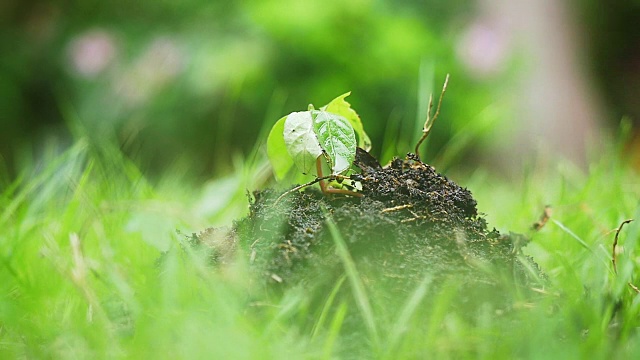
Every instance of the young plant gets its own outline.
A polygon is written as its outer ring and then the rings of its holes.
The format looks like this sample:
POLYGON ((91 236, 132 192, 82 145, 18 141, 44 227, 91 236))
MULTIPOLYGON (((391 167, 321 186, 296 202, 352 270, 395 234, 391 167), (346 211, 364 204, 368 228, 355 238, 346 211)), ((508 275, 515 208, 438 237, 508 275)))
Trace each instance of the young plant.
MULTIPOLYGON (((310 104, 307 111, 294 112, 278 120, 270 132, 267 142, 267 153, 277 180, 283 179, 295 165, 302 174, 308 174, 315 169, 317 176, 314 180, 285 192, 282 196, 318 182, 324 194, 335 193, 362 196, 360 193, 327 185, 324 180, 344 180, 349 178, 344 175, 351 170, 356 154, 356 148, 360 147, 368 152, 371 147, 371 142, 363 127, 361 119, 344 99, 351 93, 349 92, 336 98, 326 105, 317 110, 310 104), (329 167, 331 174, 323 177, 323 159, 329 167)), ((449 75, 447 74, 434 116, 430 117, 433 104, 433 96, 430 96, 427 118, 423 127, 422 135, 415 147, 415 158, 420 161, 419 147, 429 135, 432 126, 439 114, 442 101, 448 83, 449 75)))
POLYGON ((326 184, 324 180, 342 180, 346 178, 343 174, 348 173, 353 164, 358 146, 368 151, 371 147, 371 142, 363 127, 361 119, 344 98, 351 93, 346 93, 336 98, 326 105, 317 110, 310 104, 308 111, 294 112, 278 120, 269 134, 267 142, 267 153, 277 180, 283 179, 291 170, 294 166, 304 174, 308 174, 315 169, 317 178, 309 184, 319 182, 323 193, 336 193, 362 196, 357 193, 349 190, 332 187, 326 184), (323 159, 332 173, 327 176, 323 176, 323 159))

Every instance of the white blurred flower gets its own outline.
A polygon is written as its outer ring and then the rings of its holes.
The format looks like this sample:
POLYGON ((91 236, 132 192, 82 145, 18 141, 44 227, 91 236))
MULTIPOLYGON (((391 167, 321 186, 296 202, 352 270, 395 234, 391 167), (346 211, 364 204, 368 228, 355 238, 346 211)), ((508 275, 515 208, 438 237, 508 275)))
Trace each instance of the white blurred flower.
POLYGON ((171 80, 182 71, 184 64, 184 55, 176 42, 168 37, 159 37, 154 40, 142 56, 138 61, 138 66, 143 70, 149 71, 153 73, 152 77, 155 77, 154 81, 162 82, 171 80))
POLYGON ((185 67, 186 59, 186 55, 177 42, 164 36, 154 39, 128 69, 119 75, 115 82, 116 92, 130 105, 138 105, 145 102, 182 73, 185 67))

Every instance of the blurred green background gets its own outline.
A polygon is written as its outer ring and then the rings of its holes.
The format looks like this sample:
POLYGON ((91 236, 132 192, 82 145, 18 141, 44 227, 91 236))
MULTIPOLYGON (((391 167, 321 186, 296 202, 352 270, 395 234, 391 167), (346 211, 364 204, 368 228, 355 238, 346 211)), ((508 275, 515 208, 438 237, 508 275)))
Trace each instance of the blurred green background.
MULTIPOLYGON (((445 167, 455 162, 474 164, 519 144, 516 127, 550 115, 534 113, 555 101, 558 108, 584 107, 549 93, 552 99, 528 97, 526 73, 534 74, 539 62, 529 52, 558 37, 552 33, 535 37, 520 36, 537 28, 518 27, 519 18, 529 19, 541 29, 549 28, 545 21, 570 22, 571 42, 584 52, 576 63, 580 65, 576 78, 587 78, 585 86, 597 101, 586 101, 597 106, 598 122, 594 132, 615 124, 624 115, 640 115, 640 43, 638 2, 571 2, 558 20, 528 10, 535 1, 377 1, 373 0, 247 1, 83 1, 79 2, 7 0, 0 5, 0 166, 11 179, 25 163, 37 161, 39 152, 50 143, 64 146, 79 136, 88 136, 93 144, 117 145, 148 174, 160 174, 178 163, 194 177, 203 179, 230 172, 234 155, 249 157, 261 149, 269 127, 282 115, 306 108, 309 102, 319 107, 341 93, 353 91, 348 99, 361 116, 374 144, 373 153, 384 160, 411 150, 424 119, 429 92, 439 93, 446 72, 452 76, 440 119, 427 145, 430 158, 445 167), (524 109, 518 98, 538 99, 524 109)), ((555 89, 554 84, 543 83, 541 92, 555 89)), ((554 68, 553 54, 547 67, 554 68)), ((568 135, 560 132, 560 142, 568 135)))

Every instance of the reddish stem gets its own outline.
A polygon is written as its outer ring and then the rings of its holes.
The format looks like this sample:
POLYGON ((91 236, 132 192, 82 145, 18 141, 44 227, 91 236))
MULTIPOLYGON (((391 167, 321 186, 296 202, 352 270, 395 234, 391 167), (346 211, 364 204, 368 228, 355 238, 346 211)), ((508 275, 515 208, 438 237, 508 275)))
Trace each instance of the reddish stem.
MULTIPOLYGON (((359 197, 364 196, 360 193, 344 189, 336 189, 329 186, 324 180, 319 180, 319 184, 323 193, 325 194, 341 194, 354 196, 359 197)), ((317 174, 318 178, 323 178, 322 167, 322 161, 320 155, 316 161, 317 174)))

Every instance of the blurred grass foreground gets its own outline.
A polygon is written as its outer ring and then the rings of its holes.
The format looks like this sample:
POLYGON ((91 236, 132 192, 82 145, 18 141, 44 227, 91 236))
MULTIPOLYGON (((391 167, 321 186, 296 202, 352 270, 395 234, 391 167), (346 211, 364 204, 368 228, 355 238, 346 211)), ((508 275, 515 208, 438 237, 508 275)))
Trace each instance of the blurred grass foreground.
POLYGON ((9 1, 0 4, 0 287, 0 358, 275 358, 633 358, 640 350, 640 256, 640 179, 630 160, 637 156, 633 140, 638 109, 636 59, 637 5, 609 3, 602 12, 597 1, 566 7, 521 0, 512 2, 434 1, 284 1, 82 2, 70 6, 56 1, 9 1), (313 103, 318 106, 347 91, 374 144, 373 153, 383 162, 412 150, 426 114, 428 94, 437 91, 446 72, 453 75, 440 118, 429 139, 423 159, 473 193, 490 226, 530 236, 522 256, 531 256, 546 275, 531 299, 512 289, 506 309, 482 302, 472 314, 461 315, 451 304, 467 290, 453 279, 441 292, 426 279, 398 300, 399 308, 372 308, 356 317, 374 331, 357 338, 345 330, 358 304, 375 303, 366 275, 340 255, 349 280, 337 283, 334 291, 314 300, 302 285, 274 291, 255 285, 246 249, 225 269, 211 267, 208 255, 190 247, 184 236, 211 226, 227 226, 247 214, 247 191, 272 184, 265 158, 264 140, 275 119, 313 103), (553 207, 553 216, 539 232, 529 230, 546 204, 553 207), (594 40, 587 48, 576 36, 579 28, 594 40), (348 289, 346 299, 335 295, 340 288, 348 289), (620 229, 622 221, 636 219, 620 229))
POLYGON ((452 304, 469 290, 452 279, 447 286, 436 291, 427 278, 396 301, 402 306, 370 309, 362 318, 374 330, 369 337, 355 337, 347 329, 345 315, 357 311, 347 304, 377 302, 362 270, 344 263, 350 282, 336 284, 336 291, 359 282, 360 292, 353 291, 353 299, 336 297, 333 292, 314 299, 304 286, 281 287, 276 293, 258 285, 249 269, 250 249, 239 249, 233 262, 220 270, 210 265, 209 254, 190 247, 183 234, 198 231, 214 222, 229 223, 246 211, 244 193, 255 172, 241 166, 232 175, 201 189, 185 185, 178 173, 168 174, 154 185, 117 149, 93 151, 84 137, 61 154, 53 153, 35 168, 25 170, 19 180, 6 185, 0 195, 0 357, 5 358, 298 358, 426 357, 489 358, 629 358, 640 349, 639 334, 640 296, 636 291, 640 262, 638 257, 639 221, 635 221, 620 230, 616 273, 612 266, 612 246, 618 225, 627 218, 640 218, 640 181, 637 172, 621 161, 623 147, 611 148, 585 172, 565 161, 553 167, 535 164, 521 184, 508 183, 480 169, 464 182, 478 198, 480 210, 488 214, 489 223, 503 230, 527 233, 533 238, 523 251, 538 263, 547 278, 536 287, 537 297, 522 296, 515 287, 504 295, 512 300, 507 307, 494 308, 491 302, 474 305, 476 312, 461 314, 452 304), (548 202, 555 208, 549 223, 536 234, 528 229, 548 202))

